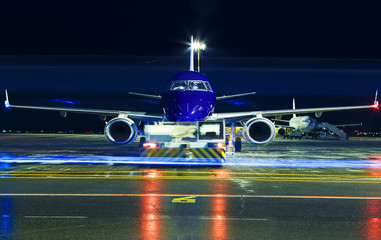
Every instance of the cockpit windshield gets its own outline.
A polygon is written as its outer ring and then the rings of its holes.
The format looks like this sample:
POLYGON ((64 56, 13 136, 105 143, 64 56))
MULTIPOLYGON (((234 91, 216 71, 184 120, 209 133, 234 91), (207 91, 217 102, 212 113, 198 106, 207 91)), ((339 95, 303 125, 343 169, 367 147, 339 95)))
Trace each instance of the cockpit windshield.
POLYGON ((201 80, 190 80, 188 81, 174 81, 170 87, 171 92, 172 91, 181 90, 203 91, 212 91, 212 89, 209 83, 201 80))
POLYGON ((171 89, 172 90, 186 90, 188 87, 188 81, 175 81, 172 86, 171 89))
POLYGON ((206 88, 203 82, 204 81, 189 81, 189 89, 192 90, 206 90, 206 88))

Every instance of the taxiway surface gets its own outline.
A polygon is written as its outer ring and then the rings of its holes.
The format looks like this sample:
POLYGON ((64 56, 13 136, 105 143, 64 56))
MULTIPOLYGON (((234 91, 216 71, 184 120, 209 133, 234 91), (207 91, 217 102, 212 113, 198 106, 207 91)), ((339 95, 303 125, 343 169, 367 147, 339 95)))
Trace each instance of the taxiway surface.
POLYGON ((135 157, 137 146, 117 147, 111 145, 100 135, 27 135, 0 134, 0 227, 1 239, 381 239, 381 142, 377 140, 354 139, 347 142, 302 140, 276 140, 271 144, 260 147, 244 144, 243 152, 219 164, 215 162, 210 166, 198 161, 197 166, 179 160, 166 164, 157 164, 141 160, 135 157))

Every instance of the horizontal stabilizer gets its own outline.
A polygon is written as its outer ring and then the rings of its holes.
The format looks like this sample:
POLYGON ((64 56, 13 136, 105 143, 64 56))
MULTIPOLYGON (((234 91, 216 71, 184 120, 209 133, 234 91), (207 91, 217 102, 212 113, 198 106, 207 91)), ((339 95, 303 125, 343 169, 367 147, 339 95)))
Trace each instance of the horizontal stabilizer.
POLYGON ((216 97, 216 100, 222 100, 230 98, 238 97, 243 96, 256 94, 256 92, 250 92, 248 93, 244 93, 240 94, 230 95, 224 96, 226 95, 222 96, 216 97))
POLYGON ((141 93, 129 92, 129 94, 141 96, 151 98, 157 99, 161 100, 162 98, 162 96, 158 95, 154 95, 141 93))
POLYGON ((355 124, 344 124, 336 125, 336 124, 333 126, 340 127, 350 127, 359 126, 363 126, 363 123, 359 123, 355 124))

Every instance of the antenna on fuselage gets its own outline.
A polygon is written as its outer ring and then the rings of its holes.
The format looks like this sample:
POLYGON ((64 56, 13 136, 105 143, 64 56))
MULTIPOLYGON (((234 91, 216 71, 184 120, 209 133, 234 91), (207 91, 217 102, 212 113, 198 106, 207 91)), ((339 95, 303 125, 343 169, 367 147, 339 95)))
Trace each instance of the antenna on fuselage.
POLYGON ((191 35, 191 44, 190 59, 190 71, 194 71, 194 50, 193 39, 193 35, 191 35))

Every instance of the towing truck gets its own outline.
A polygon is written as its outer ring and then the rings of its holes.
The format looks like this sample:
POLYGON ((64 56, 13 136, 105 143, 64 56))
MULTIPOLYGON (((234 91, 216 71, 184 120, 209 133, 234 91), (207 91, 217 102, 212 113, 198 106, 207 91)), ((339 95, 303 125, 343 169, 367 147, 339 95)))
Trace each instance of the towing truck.
POLYGON ((169 157, 192 158, 202 158, 225 159, 225 120, 219 120, 217 121, 207 121, 185 122, 157 122, 152 125, 144 125, 145 140, 147 141, 141 143, 144 149, 141 155, 143 157, 169 157))

